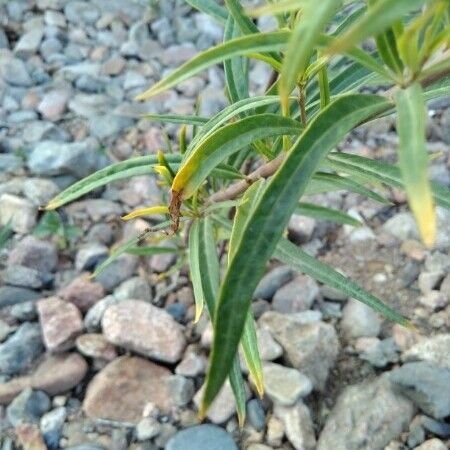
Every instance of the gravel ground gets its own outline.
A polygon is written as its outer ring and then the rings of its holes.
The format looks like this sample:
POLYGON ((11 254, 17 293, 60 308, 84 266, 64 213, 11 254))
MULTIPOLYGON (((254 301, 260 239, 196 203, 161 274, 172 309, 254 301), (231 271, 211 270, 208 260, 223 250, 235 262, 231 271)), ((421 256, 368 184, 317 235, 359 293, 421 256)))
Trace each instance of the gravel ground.
MULTIPOLYGON (((413 320, 417 332, 388 323, 369 308, 273 261, 256 291, 253 306, 257 318, 259 346, 264 363, 266 396, 260 401, 248 381, 248 417, 243 430, 238 427, 231 390, 227 384, 202 425, 197 422, 197 412, 211 340, 211 328, 205 316, 194 326, 193 292, 185 270, 176 268, 177 259, 171 254, 140 257, 124 254, 95 279, 87 277, 108 255, 110 249, 150 225, 142 218, 123 225, 118 218, 138 207, 166 201, 154 175, 141 176, 106 187, 61 209, 57 215, 46 215, 38 208, 68 185, 110 163, 138 155, 154 153, 178 133, 177 126, 162 127, 141 117, 146 112, 193 114, 198 97, 201 102, 201 115, 210 116, 226 105, 221 67, 215 67, 145 104, 132 99, 161 76, 199 52, 221 41, 222 29, 215 22, 178 1, 155 2, 112 0, 0 0, 0 226, 11 220, 13 234, 0 256, 0 449, 143 450, 444 450, 450 447, 450 213, 439 209, 439 236, 432 251, 421 246, 411 214, 406 210, 404 193, 394 190, 382 191, 393 203, 379 204, 353 193, 337 192, 313 196, 310 201, 343 209, 363 222, 362 228, 341 227, 295 215, 289 225, 289 235, 297 244, 350 277, 413 320)), ((430 174, 438 181, 450 187, 450 113, 448 97, 430 105, 428 144, 432 160, 430 174)), ((397 138, 393 118, 384 118, 356 130, 341 146, 346 151, 394 162, 397 138)), ((270 74, 263 64, 251 66, 251 93, 261 92, 270 74)), ((258 25, 269 30, 273 22, 265 17, 258 25)))

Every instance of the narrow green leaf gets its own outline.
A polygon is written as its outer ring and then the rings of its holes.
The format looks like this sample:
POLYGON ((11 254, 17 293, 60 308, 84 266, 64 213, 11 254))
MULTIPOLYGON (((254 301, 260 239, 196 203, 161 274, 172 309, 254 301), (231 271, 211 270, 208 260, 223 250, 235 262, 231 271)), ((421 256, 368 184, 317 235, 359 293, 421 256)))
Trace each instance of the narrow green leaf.
POLYGON ((346 51, 352 47, 358 45, 366 39, 372 36, 376 36, 388 29, 392 24, 401 19, 410 12, 419 9, 428 0, 380 0, 371 8, 358 20, 341 35, 334 42, 328 50, 331 53, 341 53, 346 51))
POLYGON ((142 117, 157 122, 166 123, 183 124, 201 126, 205 124, 208 120, 208 118, 198 116, 188 115, 164 114, 146 114, 142 117))
POLYGON ((140 256, 150 256, 160 254, 178 253, 178 249, 173 247, 144 246, 142 247, 138 246, 128 247, 126 253, 132 254, 140 256))
POLYGON ((194 294, 195 306, 195 317, 194 322, 198 321, 203 310, 204 304, 204 296, 202 284, 202 275, 200 270, 199 251, 199 241, 200 225, 198 220, 192 221, 192 224, 189 233, 189 271, 194 294))
POLYGON ((340 224, 344 224, 351 225, 356 227, 361 225, 360 221, 345 213, 339 210, 333 209, 310 203, 302 202, 295 208, 295 213, 301 215, 309 217, 316 219, 334 222, 340 224))
POLYGON ((215 333, 203 402, 203 410, 207 409, 219 391, 231 367, 244 327, 252 295, 270 257, 309 181, 328 152, 354 127, 390 107, 390 102, 376 95, 358 95, 341 96, 317 115, 293 145, 283 163, 267 185, 244 229, 240 243, 227 271, 220 290, 214 324, 215 333))
POLYGON ((279 32, 253 34, 234 39, 206 50, 182 65, 173 71, 166 77, 155 84, 148 90, 138 96, 137 99, 144 100, 164 91, 189 78, 201 71, 215 64, 220 63, 225 60, 236 56, 251 55, 255 58, 259 52, 278 51, 283 49, 290 33, 286 31, 277 31, 279 32))
POLYGON ((193 151, 177 173, 172 185, 172 190, 176 192, 183 192, 183 198, 189 198, 201 184, 213 169, 224 159, 255 141, 270 137, 284 135, 294 135, 300 133, 300 124, 294 120, 273 114, 262 114, 248 117, 222 127, 209 136, 193 151))
POLYGON ((228 15, 226 9, 218 5, 216 1, 212 0, 186 0, 186 2, 196 9, 210 16, 219 22, 224 24, 227 19, 228 15))
POLYGON ((300 19, 292 32, 287 48, 282 68, 279 89, 283 111, 287 113, 288 103, 288 98, 298 81, 307 67, 308 63, 316 45, 320 38, 320 33, 336 11, 341 1, 339 0, 322 0, 318 2, 309 1, 304 3, 300 19))
POLYGON ((0 249, 2 249, 4 247, 11 236, 12 234, 12 230, 11 225, 9 220, 8 223, 2 227, 1 226, 0 233, 0 249))
POLYGON ((404 89, 399 89, 395 96, 397 107, 397 130, 400 138, 399 159, 399 165, 410 207, 415 217, 422 239, 427 246, 432 246, 435 240, 436 232, 436 216, 428 174, 428 157, 426 149, 426 109, 421 86, 417 82, 404 89))
POLYGON ((302 8, 308 0, 281 0, 274 3, 269 3, 265 5, 254 8, 249 7, 246 11, 247 15, 254 17, 258 17, 264 15, 274 15, 289 12, 296 11, 302 8))
POLYGON ((308 275, 322 283, 334 288, 355 299, 360 301, 375 310, 379 312, 385 317, 390 320, 405 326, 410 326, 409 321, 404 317, 348 278, 344 276, 327 265, 314 258, 286 239, 282 238, 277 245, 274 256, 284 263, 308 275))
MULTIPOLYGON (((368 181, 380 181, 390 186, 404 188, 404 184, 398 167, 382 162, 359 156, 343 153, 332 153, 327 157, 333 167, 337 170, 366 179, 368 181)), ((450 188, 437 183, 433 182, 431 184, 434 198, 437 204, 450 210, 450 188)))

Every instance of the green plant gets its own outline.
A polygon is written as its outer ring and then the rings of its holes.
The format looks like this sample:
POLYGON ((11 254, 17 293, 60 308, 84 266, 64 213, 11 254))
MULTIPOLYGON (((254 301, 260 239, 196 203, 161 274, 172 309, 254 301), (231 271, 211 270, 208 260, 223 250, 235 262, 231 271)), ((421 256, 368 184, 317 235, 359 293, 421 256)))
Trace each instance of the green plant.
POLYGON ((9 221, 7 224, 0 228, 0 250, 2 250, 6 245, 11 236, 12 236, 13 232, 9 221))
POLYGON ((355 1, 323 0, 290 0, 270 1, 259 9, 245 11, 238 0, 225 0, 225 8, 211 0, 187 0, 192 5, 225 25, 224 43, 205 51, 172 72, 137 98, 146 100, 176 85, 212 65, 223 63, 230 105, 212 118, 172 115, 148 115, 149 120, 181 124, 178 153, 143 156, 112 165, 76 183, 52 200, 46 208, 54 209, 110 182, 146 173, 152 167, 171 191, 171 203, 134 212, 132 216, 166 213, 167 219, 114 251, 99 270, 120 254, 149 241, 181 235, 188 240, 187 253, 194 290, 198 319, 205 303, 214 327, 214 340, 201 411, 202 416, 228 377, 235 394, 239 419, 245 420, 245 398, 237 351, 240 343, 254 386, 262 394, 262 374, 250 305, 253 292, 270 258, 275 258, 369 305, 389 319, 408 326, 408 320, 350 280, 306 253, 282 236, 291 216, 295 211, 321 219, 358 225, 343 212, 299 202, 303 195, 345 188, 381 202, 388 201, 370 187, 383 185, 404 188, 424 242, 431 247, 436 233, 435 204, 450 208, 450 190, 428 180, 425 141, 426 101, 450 94, 450 5, 448 0, 381 0, 355 1), (335 150, 344 137, 359 125, 396 112, 400 140, 398 167, 335 150), (248 58, 266 62, 274 70, 271 82, 262 96, 250 97, 248 89, 248 58), (251 17, 274 13, 280 30, 261 34, 251 17), (362 93, 364 87, 386 86, 381 95, 362 93), (227 254, 219 259, 218 242, 226 244, 227 254), (191 142, 187 142, 186 129, 189 125, 193 130, 191 142), (376 45, 363 45, 374 40, 376 45))
POLYGON ((33 234, 38 237, 43 237, 56 236, 58 246, 62 249, 66 248, 71 240, 81 235, 81 229, 73 225, 67 224, 63 221, 58 213, 54 211, 46 211, 42 216, 39 222, 33 231, 33 234))

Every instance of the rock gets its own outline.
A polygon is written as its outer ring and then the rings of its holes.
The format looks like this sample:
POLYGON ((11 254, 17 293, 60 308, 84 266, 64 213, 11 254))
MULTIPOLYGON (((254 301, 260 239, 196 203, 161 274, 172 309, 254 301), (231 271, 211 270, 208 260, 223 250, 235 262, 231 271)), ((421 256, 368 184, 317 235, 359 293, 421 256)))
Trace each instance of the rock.
POLYGON ((289 238, 293 240, 299 244, 308 242, 311 238, 313 234, 316 224, 316 220, 312 218, 296 214, 293 214, 290 219, 288 226, 289 238))
POLYGON ((64 90, 53 90, 48 92, 44 95, 37 108, 44 118, 53 121, 57 121, 61 119, 63 115, 67 102, 69 98, 69 92, 64 90))
POLYGON ((449 302, 449 298, 443 293, 436 290, 432 290, 427 293, 419 298, 419 302, 424 306, 432 311, 436 311, 445 308, 449 302))
POLYGON ((448 298, 450 298, 450 274, 448 274, 444 279, 441 284, 440 288, 440 292, 441 292, 448 298))
POLYGON ((169 396, 167 381, 171 375, 169 370, 141 358, 124 356, 116 359, 110 363, 95 376, 89 384, 83 403, 83 409, 89 418, 96 419, 106 419, 137 424, 143 416, 144 410, 148 403, 153 403, 163 410, 168 411, 172 405, 172 400, 169 396))
POLYGON ((137 300, 125 300, 108 308, 103 316, 102 323, 103 332, 107 340, 117 345, 163 362, 175 363, 181 359, 186 343, 180 325, 165 311, 150 304, 137 300))
POLYGON ((91 134, 101 140, 117 136, 121 132, 126 129, 130 128, 133 122, 130 118, 122 116, 115 114, 106 114, 102 115, 91 116, 89 119, 89 127, 91 134))
MULTIPOLYGON (((236 410, 234 395, 228 380, 226 382, 206 413, 206 417, 212 422, 216 424, 221 424, 226 422, 229 418, 235 414, 236 410)), ((194 402, 198 409, 202 399, 204 389, 203 385, 197 392, 194 397, 194 402)), ((246 391, 247 397, 249 393, 246 391)))
POLYGON ((423 294, 426 294, 433 290, 439 281, 442 277, 442 272, 439 271, 435 272, 421 272, 418 278, 418 284, 420 289, 423 294))
POLYGON ((92 307, 99 300, 104 297, 104 289, 100 283, 92 281, 85 276, 81 276, 76 278, 66 286, 58 292, 57 296, 68 302, 73 303, 76 307, 82 311, 86 311, 92 307))
POLYGON ((7 83, 13 86, 28 87, 32 85, 32 80, 29 74, 23 61, 19 59, 13 58, 0 62, 0 74, 7 83))
POLYGON ((76 339, 76 346, 79 352, 85 356, 93 358, 97 358, 104 361, 111 361, 117 357, 117 353, 116 348, 112 344, 108 342, 102 334, 84 334, 80 336, 76 339))
POLYGON ((101 323, 103 316, 105 312, 108 307, 119 302, 120 301, 111 295, 98 301, 94 306, 90 308, 86 314, 84 319, 84 323, 85 327, 88 332, 95 332, 101 330, 101 323))
POLYGON ((281 266, 274 269, 269 272, 260 280, 253 296, 256 300, 256 298, 267 300, 270 300, 278 289, 291 280, 293 276, 293 270, 286 266, 281 266))
POLYGON ((126 60, 120 56, 114 56, 109 59, 103 64, 102 68, 102 72, 107 75, 114 76, 118 75, 122 72, 125 67, 126 63, 126 60))
POLYGON ((0 154, 0 173, 14 173, 19 171, 23 164, 21 159, 17 156, 13 154, 6 153, 4 154, 0 154))
POLYGON ((392 336, 395 343, 399 349, 403 352, 407 350, 418 341, 418 334, 414 332, 414 331, 399 324, 394 324, 392 328, 392 336))
POLYGON ((161 425, 158 421, 153 418, 145 417, 137 424, 136 429, 136 437, 138 441, 143 441, 151 439, 158 435, 161 431, 161 425))
POLYGON ((30 171, 34 174, 42 176, 68 175, 72 175, 78 178, 83 178, 98 169, 101 161, 101 156, 98 150, 98 143, 93 139, 89 139, 85 141, 69 143, 64 143, 53 141, 44 141, 38 144, 31 153, 27 163, 30 171))
POLYGON ((147 302, 151 302, 152 298, 152 294, 149 282, 141 277, 132 277, 119 285, 114 291, 114 295, 118 300, 122 300, 135 299, 142 300, 147 302))
POLYGON ((300 372, 295 369, 282 366, 278 364, 271 363, 267 363, 263 365, 264 383, 264 390, 267 395, 276 405, 291 406, 300 398, 305 397, 311 393, 313 386, 311 380, 300 372))
POLYGON ((432 272, 439 272, 444 273, 450 270, 450 257, 443 253, 437 251, 428 255, 425 261, 425 267, 427 271, 432 272))
POLYGON ((8 265, 3 274, 3 282, 4 282, 10 285, 34 289, 40 289, 51 279, 46 277, 42 274, 36 270, 25 266, 17 265, 8 265))
POLYGON ((421 416, 421 425, 427 430, 437 436, 444 438, 450 438, 450 425, 444 421, 438 421, 426 416, 421 416))
POLYGON ((95 5, 90 2, 78 1, 70 1, 65 5, 64 9, 64 13, 68 21, 78 25, 87 24, 93 25, 99 18, 100 16, 100 11, 95 5))
POLYGON ((41 206, 45 205, 54 197, 58 194, 59 190, 58 186, 54 182, 50 180, 38 178, 27 178, 23 183, 23 192, 25 196, 37 206, 41 206))
POLYGON ((205 358, 193 352, 186 352, 181 362, 177 365, 175 369, 175 373, 181 375, 189 377, 195 377, 204 374, 206 370, 207 362, 205 358))
POLYGON ((360 358, 369 362, 373 367, 382 368, 389 364, 398 362, 399 358, 398 351, 399 349, 393 339, 389 338, 382 340, 372 337, 365 337, 357 339, 355 346, 356 349, 359 353, 360 358))
POLYGON ((319 288, 316 282, 308 276, 303 275, 299 275, 276 291, 272 301, 272 306, 274 310, 283 313, 293 313, 310 309, 315 299, 319 293, 319 288))
POLYGON ((17 42, 14 48, 14 52, 17 56, 21 58, 26 59, 35 54, 39 48, 40 43, 44 34, 43 28, 39 27, 35 27, 23 34, 17 42))
POLYGON ((164 51, 161 56, 162 63, 166 66, 178 66, 185 62, 189 60, 197 54, 197 51, 194 45, 190 43, 179 45, 175 45, 171 46, 164 51))
POLYGON ((336 403, 327 420, 318 440, 317 450, 383 450, 391 440, 399 436, 412 420, 414 408, 411 402, 392 390, 388 381, 383 378, 347 387, 339 396, 336 403))
POLYGON ((414 449, 415 450, 447 450, 448 448, 441 440, 434 438, 428 440, 419 446, 414 449))
POLYGON ((37 292, 24 288, 19 287, 7 286, 0 286, 0 309, 4 307, 31 301, 38 299, 40 296, 37 292))
POLYGON ((43 273, 55 271, 58 260, 56 246, 52 243, 40 240, 32 236, 27 236, 21 240, 11 252, 8 259, 8 265, 20 265, 35 269, 43 273))
POLYGON ((247 404, 247 416, 250 423, 255 430, 260 431, 264 430, 266 420, 265 413, 260 400, 256 399, 251 399, 247 404))
POLYGON ((36 304, 33 300, 29 302, 26 302, 15 305, 11 307, 10 311, 10 315, 20 322, 29 321, 34 321, 37 317, 37 313, 36 304))
POLYGON ((450 413, 450 371, 444 368, 425 362, 414 362, 405 364, 401 367, 390 372, 389 378, 398 388, 402 394, 409 398, 423 411, 427 414, 437 419, 446 418, 450 413))
POLYGON ((167 443, 165 450, 238 450, 237 446, 230 435, 223 429, 217 426, 209 424, 203 424, 177 432, 167 443))
POLYGON ((50 449, 59 449, 59 442, 62 435, 62 428, 66 419, 67 415, 66 408, 61 406, 54 409, 46 413, 41 417, 40 422, 40 428, 45 442, 50 449))
POLYGON ((274 312, 267 312, 259 319, 259 323, 262 328, 266 328, 284 349, 286 359, 291 365, 299 370, 313 382, 314 388, 321 390, 323 389, 330 369, 333 367, 339 351, 339 342, 334 328, 330 325, 320 321, 316 321, 303 323, 297 319, 295 315, 285 315, 274 312))
POLYGON ((345 306, 343 310, 343 317, 340 324, 342 329, 347 336, 352 338, 365 337, 376 337, 380 332, 381 324, 381 320, 374 310, 362 303, 354 299, 350 299, 345 306))
POLYGON ((308 407, 302 403, 298 403, 297 405, 289 407, 276 405, 274 409, 274 413, 284 424, 287 437, 296 450, 315 450, 316 442, 313 424, 308 407))
POLYGON ((181 375, 173 375, 167 379, 167 384, 169 392, 169 397, 175 406, 186 406, 191 400, 194 394, 194 384, 192 380, 185 377, 181 375))
POLYGON ((44 442, 37 426, 33 424, 25 423, 16 426, 14 430, 17 436, 18 441, 23 449, 24 450, 48 450, 44 442))
POLYGON ((51 297, 38 301, 37 306, 38 312, 43 334, 44 342, 47 349, 52 352, 59 352, 64 351, 74 346, 75 338, 83 331, 83 323, 81 315, 75 305, 64 301, 56 297, 51 297))
POLYGON ((0 374, 14 375, 26 369, 36 358, 40 356, 44 348, 41 335, 40 327, 37 324, 23 323, 4 343, 0 344, 0 374))
POLYGON ((107 292, 111 291, 121 283, 132 276, 136 268, 137 264, 137 258, 133 255, 122 255, 116 259, 109 265, 96 277, 96 281, 100 283, 107 292))
POLYGON ((427 361, 436 365, 444 367, 450 370, 450 334, 439 334, 428 338, 424 338, 410 348, 402 354, 402 359, 404 362, 419 361, 427 361))
POLYGON ((285 434, 285 430, 283 422, 279 419, 272 415, 269 419, 267 425, 267 429, 266 440, 269 445, 276 447, 280 446, 285 434))
POLYGON ((34 391, 29 388, 27 388, 13 400, 6 410, 7 417, 10 423, 14 426, 16 426, 22 423, 38 423, 42 415, 50 409, 51 402, 48 396, 42 391, 34 391))
POLYGON ((273 339, 269 331, 265 329, 257 329, 257 334, 258 346, 260 357, 263 361, 272 361, 277 359, 283 354, 283 350, 281 346, 273 339))
POLYGON ((0 196, 0 225, 4 226, 9 223, 13 231, 23 234, 30 232, 36 223, 37 209, 29 200, 10 194, 5 193, 0 196))

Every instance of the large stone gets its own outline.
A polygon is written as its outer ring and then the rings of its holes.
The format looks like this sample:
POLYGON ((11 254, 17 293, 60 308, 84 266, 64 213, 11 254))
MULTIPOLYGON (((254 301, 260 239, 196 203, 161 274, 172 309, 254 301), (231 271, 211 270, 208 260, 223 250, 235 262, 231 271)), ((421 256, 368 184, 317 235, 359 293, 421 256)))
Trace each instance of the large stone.
POLYGON ((300 275, 280 288, 275 294, 272 301, 273 309, 284 314, 293 313, 310 309, 315 299, 319 293, 319 288, 316 282, 306 275, 300 275))
POLYGON ((78 178, 85 177, 99 168, 100 160, 100 154, 98 151, 98 143, 92 138, 82 142, 64 143, 53 141, 45 141, 38 144, 31 153, 28 162, 28 167, 33 174, 44 176, 67 175, 72 175, 78 178))
POLYGON ((58 292, 58 296, 68 302, 72 303, 82 311, 86 311, 94 305, 99 300, 104 297, 104 289, 100 283, 91 281, 85 276, 81 276, 76 278, 66 286, 58 292))
POLYGON ((390 372, 390 379, 397 386, 401 393, 411 399, 421 410, 435 418, 439 419, 444 418, 450 415, 450 371, 444 368, 425 362, 412 362, 404 365, 390 372))
POLYGON ((148 303, 137 300, 125 300, 117 304, 110 306, 106 311, 102 320, 103 331, 107 339, 114 344, 163 362, 175 363, 181 359, 186 343, 181 327, 167 312, 148 303))
POLYGON ((266 300, 270 300, 278 289, 291 280, 293 276, 293 270, 286 266, 281 266, 275 268, 267 273, 259 282, 254 294, 252 297, 266 300))
POLYGON ((26 288, 39 289, 43 287, 49 279, 44 275, 36 270, 25 266, 17 265, 9 265, 5 270, 2 277, 4 282, 10 285, 26 288))
POLYGON ((317 450, 382 450, 406 428, 413 418, 414 408, 409 400, 393 391, 387 379, 382 378, 373 381, 347 387, 339 397, 325 424, 318 441, 317 450))
POLYGON ((21 35, 14 48, 14 53, 18 56, 22 58, 27 58, 36 53, 39 47, 41 41, 44 34, 44 31, 42 27, 34 27, 25 33, 21 35))
POLYGON ((307 406, 300 402, 297 405, 289 407, 277 405, 274 409, 274 415, 280 419, 284 423, 286 435, 296 450, 315 450, 316 442, 313 423, 307 406))
POLYGON ((0 404, 7 404, 24 389, 31 388, 45 391, 50 395, 54 395, 64 393, 76 386, 82 381, 87 371, 87 364, 83 358, 78 354, 74 353, 54 355, 47 354, 44 359, 34 371, 29 375, 14 378, 9 381, 4 383, 0 383, 0 404))
POLYGON ((83 331, 83 321, 80 313, 76 306, 71 303, 66 302, 56 297, 51 297, 46 299, 41 300, 37 303, 37 307, 45 344, 47 349, 52 352, 59 352, 64 351, 74 346, 76 337, 83 331))
POLYGON ((83 409, 90 419, 106 419, 123 422, 138 423, 142 417, 146 404, 153 403, 164 411, 168 411, 172 405, 172 400, 169 395, 168 380, 171 376, 171 372, 167 369, 141 358, 124 356, 116 359, 108 365, 93 378, 88 387, 83 404, 83 409))
POLYGON ((55 121, 60 120, 62 116, 66 106, 69 96, 69 92, 64 90, 52 90, 44 95, 37 108, 39 112, 43 115, 43 117, 51 121, 55 121))
POLYGON ((343 312, 343 317, 341 323, 341 328, 347 336, 352 338, 365 337, 375 337, 379 334, 381 327, 381 319, 374 310, 359 301, 352 299, 350 299, 345 306, 343 312))
POLYGON ((19 59, 13 58, 5 58, 2 60, 0 60, 0 74, 6 82, 13 86, 28 87, 32 85, 32 80, 28 72, 24 62, 19 59))
POLYGON ((14 375, 26 369, 36 358, 40 356, 44 348, 41 335, 40 327, 36 324, 24 323, 4 343, 0 344, 0 374, 14 375))
POLYGON ((167 442, 165 450, 238 450, 237 446, 230 435, 226 431, 219 427, 208 424, 204 424, 180 431, 167 442))
POLYGON ((93 358, 99 359, 105 361, 111 361, 117 357, 117 352, 114 346, 109 342, 105 338, 102 334, 97 334, 92 333, 88 334, 84 334, 78 337, 76 341, 76 346, 79 351, 84 355, 93 358))
MULTIPOLYGON (((275 312, 266 312, 259 320, 260 327, 267 329, 283 348, 285 352, 285 357, 288 362, 307 376, 312 381, 315 388, 321 391, 324 387, 330 370, 334 365, 339 351, 339 344, 336 332, 331 325, 317 320, 305 323, 295 315, 285 315, 275 312)), ((299 313, 300 318, 302 313, 299 313)))
POLYGON ((28 199, 22 198, 15 195, 5 193, 0 196, 0 225, 4 226, 9 223, 13 231, 23 234, 30 232, 36 223, 37 211, 37 207, 31 203, 28 199))
POLYGON ((448 450, 448 446, 442 441, 436 438, 434 438, 428 440, 419 446, 414 449, 415 450, 448 450))
POLYGON ((33 236, 27 236, 21 240, 11 252, 8 259, 8 265, 20 265, 35 269, 41 272, 51 272, 55 270, 58 262, 57 251, 55 244, 38 239, 33 236))
POLYGON ((424 338, 415 344, 402 354, 402 360, 406 362, 419 361, 427 361, 446 368, 450 371, 450 334, 439 334, 428 338, 424 338))
POLYGON ((41 416, 50 409, 50 405, 51 405, 49 397, 42 391, 34 391, 30 388, 27 388, 18 395, 7 408, 7 416, 10 423, 14 426, 23 423, 38 423, 41 416))
POLYGON ((313 388, 312 383, 308 378, 297 370, 292 368, 285 367, 281 365, 272 363, 267 363, 263 365, 264 385, 265 392, 270 399, 276 404, 284 406, 292 406, 300 398, 309 395, 313 388))
POLYGON ((32 290, 20 287, 12 286, 0 286, 0 309, 4 307, 18 304, 35 300, 41 297, 38 293, 32 290))

